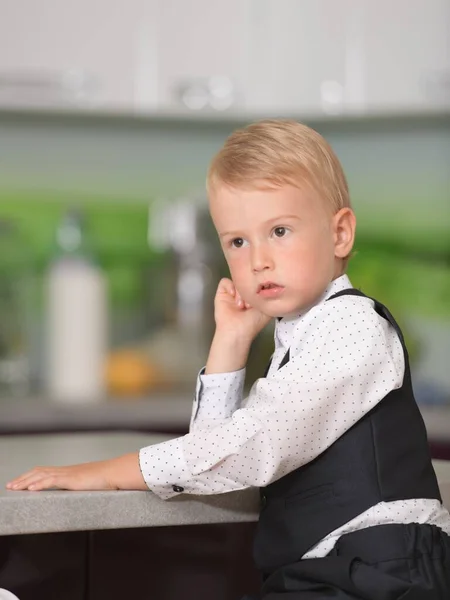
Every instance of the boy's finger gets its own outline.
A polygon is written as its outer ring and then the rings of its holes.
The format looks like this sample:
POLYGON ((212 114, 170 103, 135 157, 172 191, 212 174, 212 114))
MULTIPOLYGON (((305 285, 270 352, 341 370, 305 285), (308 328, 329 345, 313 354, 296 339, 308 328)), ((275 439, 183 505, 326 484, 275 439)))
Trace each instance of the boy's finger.
POLYGON ((240 295, 238 291, 237 290, 235 295, 236 305, 237 303, 238 307, 242 308, 246 305, 245 304, 240 295))
POLYGON ((30 484, 33 483, 43 476, 38 473, 31 473, 26 476, 18 478, 7 484, 7 489, 14 489, 18 490, 23 489, 27 489, 30 484))
POLYGON ((236 291, 235 287, 233 283, 230 279, 226 278, 222 278, 219 283, 218 288, 218 292, 225 292, 233 296, 235 295, 236 291))
POLYGON ((48 476, 49 474, 48 469, 40 467, 38 467, 28 471, 16 478, 6 484, 7 489, 26 489, 31 483, 48 476))
POLYGON ((12 485, 9 489, 18 490, 32 490, 36 491, 46 489, 53 487, 61 487, 57 485, 58 481, 62 484, 62 478, 56 473, 51 473, 37 472, 30 475, 26 478, 21 479, 14 483, 12 485))
POLYGON ((28 479, 31 475, 32 477, 32 473, 33 472, 29 471, 12 480, 8 482, 7 481, 6 487, 9 489, 13 488, 18 486, 28 479))

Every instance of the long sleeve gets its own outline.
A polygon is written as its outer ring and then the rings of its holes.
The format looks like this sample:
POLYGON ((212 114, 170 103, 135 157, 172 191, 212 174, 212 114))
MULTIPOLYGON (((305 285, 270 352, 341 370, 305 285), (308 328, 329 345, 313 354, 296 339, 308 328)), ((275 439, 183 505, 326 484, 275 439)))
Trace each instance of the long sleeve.
MULTIPOLYGON (((401 386, 404 372, 404 359, 401 344, 393 328, 373 310, 373 303, 367 298, 344 296, 329 302, 324 302, 314 307, 301 319, 290 348, 290 361, 280 369, 256 381, 248 396, 232 414, 220 413, 215 426, 204 428, 196 427, 186 436, 142 449, 140 453, 141 470, 149 488, 165 499, 182 491, 195 494, 214 494, 255 486, 264 486, 312 460, 328 447, 392 390, 401 386)), ((196 420, 203 409, 198 406, 196 420)), ((209 409, 205 403, 205 420, 209 409)))
POLYGON ((243 393, 245 378, 245 368, 234 372, 204 375, 203 368, 198 376, 195 396, 190 423, 190 433, 197 429, 207 429, 213 427, 230 418, 235 411, 239 408, 243 398, 243 393))

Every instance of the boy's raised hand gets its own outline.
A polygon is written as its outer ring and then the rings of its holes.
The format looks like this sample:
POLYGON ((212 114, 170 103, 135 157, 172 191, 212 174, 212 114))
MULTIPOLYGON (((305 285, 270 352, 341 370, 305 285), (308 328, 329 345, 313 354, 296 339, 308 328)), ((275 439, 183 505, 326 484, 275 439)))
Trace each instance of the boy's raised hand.
POLYGON ((215 298, 215 313, 216 329, 224 332, 248 339, 251 343, 256 336, 269 322, 270 318, 243 301, 232 280, 227 278, 222 278, 218 285, 215 298))
POLYGON ((241 298, 231 279, 223 278, 219 283, 215 297, 215 315, 216 329, 206 367, 206 374, 235 371, 244 367, 246 363, 251 344, 256 336, 269 322, 272 318, 252 307, 241 298))

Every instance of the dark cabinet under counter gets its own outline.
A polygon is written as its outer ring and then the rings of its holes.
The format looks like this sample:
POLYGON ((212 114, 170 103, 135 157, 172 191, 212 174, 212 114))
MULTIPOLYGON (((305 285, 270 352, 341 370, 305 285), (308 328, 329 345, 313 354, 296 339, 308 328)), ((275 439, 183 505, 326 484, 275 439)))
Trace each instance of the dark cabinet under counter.
POLYGON ((22 600, 122 600, 130 598, 168 600, 180 599, 189 600, 237 600, 246 593, 256 592, 259 585, 259 577, 250 558, 254 523, 227 524, 146 528, 100 531, 53 533, 0 537, 0 586, 13 592, 22 600))
POLYGON ((75 600, 88 599, 89 579, 87 566, 88 538, 86 532, 66 532, 29 535, 14 535, 0 537, 0 587, 12 592, 21 600, 75 600))

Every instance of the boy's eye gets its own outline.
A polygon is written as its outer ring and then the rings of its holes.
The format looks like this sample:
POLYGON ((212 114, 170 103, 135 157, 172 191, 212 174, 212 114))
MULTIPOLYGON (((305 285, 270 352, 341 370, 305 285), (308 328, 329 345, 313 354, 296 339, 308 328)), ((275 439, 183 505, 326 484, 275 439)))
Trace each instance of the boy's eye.
POLYGON ((275 236, 280 237, 282 237, 286 235, 286 231, 287 231, 285 227, 276 227, 274 230, 274 232, 275 236))
POLYGON ((231 246, 236 248, 240 248, 244 245, 244 241, 243 238, 236 238, 231 241, 231 246))

